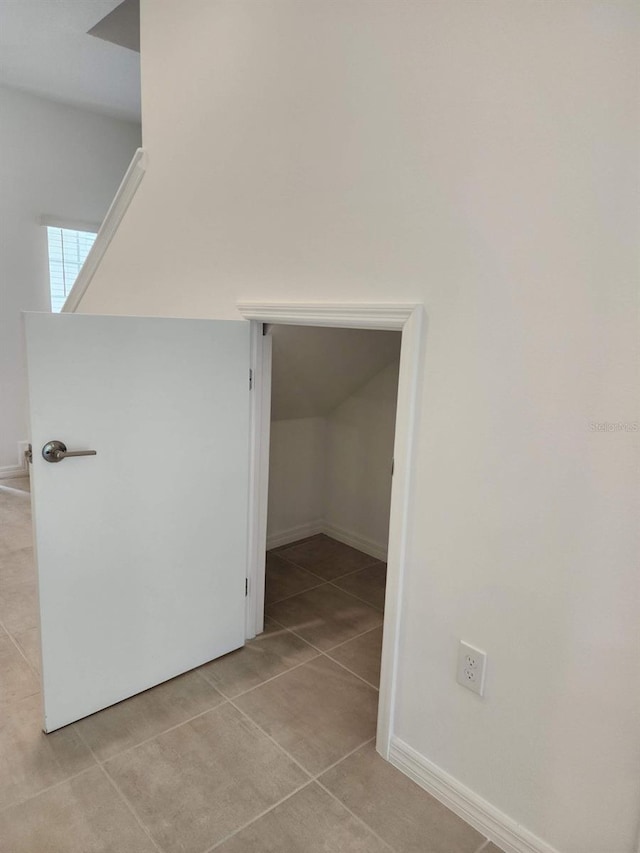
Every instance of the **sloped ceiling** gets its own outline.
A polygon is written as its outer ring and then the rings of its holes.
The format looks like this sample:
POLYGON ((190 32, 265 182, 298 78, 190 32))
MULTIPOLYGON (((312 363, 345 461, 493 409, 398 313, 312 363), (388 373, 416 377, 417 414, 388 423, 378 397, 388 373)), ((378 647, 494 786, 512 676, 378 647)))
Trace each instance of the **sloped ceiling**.
MULTIPOLYGON (((104 21, 95 38, 87 33, 120 6, 119 0, 0 0, 0 84, 19 89, 53 100, 90 109, 118 118, 140 122, 140 57, 136 50, 121 46, 125 41, 123 16, 131 27, 138 9, 127 1, 113 19, 104 21), (120 42, 113 44, 105 38, 120 42)), ((130 34, 125 37, 132 43, 130 34)))
POLYGON ((279 420, 325 416, 394 360, 400 358, 400 332, 307 327, 282 325, 270 327, 273 342, 272 399, 272 420, 279 420))
POLYGON ((124 0, 120 4, 90 29, 88 34, 139 53, 140 49, 140 11, 139 0, 124 0))

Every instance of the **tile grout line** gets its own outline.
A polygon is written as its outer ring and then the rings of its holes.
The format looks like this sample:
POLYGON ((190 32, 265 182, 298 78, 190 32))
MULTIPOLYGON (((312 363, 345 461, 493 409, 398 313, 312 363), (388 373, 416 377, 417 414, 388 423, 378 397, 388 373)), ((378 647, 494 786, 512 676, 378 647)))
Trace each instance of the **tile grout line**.
POLYGON ((367 563, 356 569, 351 570, 328 581, 331 582, 337 580, 341 580, 344 578, 362 571, 372 568, 377 564, 385 565, 385 561, 384 561, 371 557, 372 563, 367 563))
MULTIPOLYGON (((245 829, 250 826, 294 796, 302 790, 316 782, 324 789, 324 786, 318 781, 320 776, 332 769, 371 742, 376 738, 369 738, 336 761, 312 777, 289 794, 256 816, 210 847, 203 851, 203 853, 209 853, 245 829)), ((279 747, 288 757, 293 758, 283 747, 279 747)), ((334 799, 338 799, 335 795, 331 795, 334 799)), ((344 806, 344 804, 339 800, 338 801, 344 806)))
MULTIPOLYGON (((213 684, 200 672, 196 669, 197 676, 218 693, 222 701, 193 716, 155 734, 104 759, 99 759, 95 752, 79 729, 76 729, 76 735, 86 748, 93 759, 95 764, 76 773, 27 797, 21 799, 4 807, 0 811, 28 801, 68 782, 98 767, 118 796, 130 812, 157 851, 161 849, 137 814, 133 806, 114 780, 110 775, 106 766, 108 762, 139 747, 199 718, 225 705, 229 704, 270 740, 279 751, 283 753, 310 778, 284 798, 243 826, 238 828, 232 835, 236 834, 243 828, 261 817, 295 794, 315 781, 322 775, 346 759, 352 754, 376 738, 370 738, 362 743, 314 776, 283 747, 279 744, 254 720, 245 712, 234 703, 233 699, 213 684)), ((283 629, 299 639, 307 646, 317 652, 316 655, 263 682, 255 687, 263 685, 314 660, 319 656, 329 657, 324 651, 316 647, 287 627, 280 625, 283 629)), ((3 629, 20 655, 25 661, 32 672, 39 678, 40 674, 35 669, 11 632, 7 630, 5 625, 0 622, 3 629)), ((377 628, 373 628, 331 647, 329 651, 337 648, 377 628)), ((373 687, 366 680, 354 673, 342 664, 329 658, 343 669, 359 679, 369 686, 373 687)), ((315 588, 332 582, 319 578, 320 582, 315 588)), ((251 688, 233 698, 237 698, 256 688, 251 688)), ((206 850, 212 850, 224 841, 224 839, 206 850)), ((351 574, 364 570, 360 568, 346 574, 351 574)), ((327 793, 339 802, 339 798, 327 791, 327 793)), ((354 817, 366 826, 366 824, 354 815, 354 817)), ((319 786, 326 790, 322 784, 318 781, 319 786)), ((350 812, 347 805, 340 803, 350 812)), ((375 835, 371 827, 366 827, 375 835)), ((277 620, 272 620, 278 624, 277 620)))
POLYGON ((269 616, 270 619, 277 625, 290 633, 298 639, 304 642, 312 648, 319 654, 323 654, 323 651, 309 641, 305 639, 299 634, 296 631, 280 622, 273 617, 269 616))
POLYGON ((314 774, 306 768, 287 750, 280 744, 258 723, 245 711, 234 704, 233 699, 228 702, 239 711, 244 717, 270 740, 273 744, 310 777, 309 781, 315 781, 323 774, 369 743, 375 740, 375 736, 368 738, 360 743, 355 747, 330 765, 320 771, 316 774, 314 774))
POLYGON ((302 770, 305 775, 309 777, 308 781, 312 781, 313 775, 279 743, 258 723, 245 711, 232 700, 227 701, 248 721, 271 741, 277 749, 293 762, 295 763, 298 768, 302 770))
POLYGON ((276 601, 265 602, 265 611, 269 607, 276 605, 289 600, 312 590, 318 589, 321 586, 329 584, 329 581, 320 580, 321 582, 313 586, 304 589, 280 599, 274 600, 276 601))
POLYGON ((12 808, 20 806, 32 800, 85 774, 92 770, 96 769, 96 765, 92 765, 84 769, 46 787, 28 796, 20 798, 0 808, 0 815, 12 808))
MULTIPOLYGON (((379 693, 379 686, 374 685, 339 661, 331 657, 329 653, 330 652, 381 627, 382 626, 376 626, 356 635, 348 640, 342 642, 325 651, 320 649, 298 634, 294 630, 283 625, 275 620, 273 620, 278 625, 289 632, 294 636, 306 643, 318 653, 316 656, 324 656, 375 690, 379 693)), ((272 681, 315 659, 315 657, 295 666, 267 680, 272 681)), ((239 696, 261 687, 266 681, 238 695, 239 696)))
MULTIPOLYGON (((298 669, 315 660, 319 657, 325 657, 379 693, 379 688, 352 670, 342 663, 334 659, 328 654, 319 650, 315 647, 309 644, 312 649, 317 652, 316 654, 306 660, 294 665, 271 677, 237 694, 231 696, 220 688, 207 680, 208 684, 218 690, 224 697, 227 701, 231 702, 244 696, 298 669)), ((289 632, 300 639, 294 632, 289 632)), ((206 681, 206 676, 202 675, 206 681)))
MULTIPOLYGON (((7 627, 5 622, 0 619, 0 627, 10 639, 13 644, 27 664, 32 673, 34 674, 40 686, 36 692, 40 693, 41 678, 41 674, 31 662, 15 638, 13 633, 7 627)), ((20 548, 8 552, 7 559, 11 559, 11 555, 16 551, 21 551, 26 549, 20 548)), ((23 631, 37 629, 39 629, 39 624, 30 628, 23 629, 23 631)), ((33 550, 33 545, 29 546, 26 546, 26 548, 33 550)), ((36 576, 35 581, 37 588, 37 578, 36 576)), ((35 560, 33 553, 31 557, 35 560)), ((36 694, 28 694, 31 696, 36 694)))
MULTIPOLYGON (((219 691, 223 701, 191 717, 156 733, 103 759, 99 758, 82 733, 79 728, 71 729, 81 720, 64 727, 73 730, 94 759, 95 764, 41 789, 26 797, 20 798, 0 808, 0 813, 11 807, 22 804, 41 795, 48 791, 74 779, 97 766, 101 768, 110 761, 136 749, 155 739, 195 720, 221 707, 226 704, 230 704, 228 698, 219 691)), ((39 691, 20 700, 27 699, 39 693, 39 691)), ((209 687, 214 687, 210 683, 206 682, 209 687)))
POLYGON ((184 725, 186 725, 203 716, 222 707, 230 701, 224 696, 223 701, 206 709, 197 714, 158 732, 133 745, 127 747, 103 759, 99 759, 87 742, 84 736, 80 735, 87 748, 91 751, 100 766, 108 764, 112 760, 119 757, 140 747, 184 725))
POLYGON ((319 654, 324 654, 324 651, 314 644, 308 640, 304 638, 294 630, 286 626, 281 623, 277 622, 277 620, 273 620, 281 627, 287 630, 297 638, 302 641, 306 643, 312 648, 319 654))
MULTIPOLYGON (((35 676, 38 681, 38 689, 32 694, 28 694, 31 696, 40 692, 41 676, 40 672, 37 670, 29 660, 27 656, 11 632, 7 628, 4 622, 0 619, 0 626, 16 649, 27 664, 30 670, 35 676)), ((24 629, 28 631, 32 629, 24 629)), ((27 696, 22 698, 28 698, 27 696)))
MULTIPOLYGON (((233 697, 228 696, 225 692, 214 685, 198 670, 192 670, 210 687, 216 690, 224 700, 193 716, 181 721, 146 738, 137 743, 123 749, 104 758, 99 758, 82 733, 79 728, 74 730, 91 755, 98 766, 104 769, 110 779, 108 772, 104 767, 108 762, 150 742, 219 708, 226 704, 230 704, 252 723, 258 727, 267 737, 305 772, 310 773, 282 747, 245 712, 236 706, 233 701, 280 677, 289 673, 320 657, 328 657, 325 653, 310 644, 306 644, 317 652, 314 656, 288 669, 233 697)), ((3 807, 0 811, 31 799, 51 789, 71 780, 93 768, 89 767, 27 797, 3 807)), ((378 690, 367 681, 338 662, 329 659, 373 689, 378 690)), ((352 753, 348 753, 320 773, 323 773, 343 760, 352 753)), ((353 751, 358 749, 375 738, 372 738, 357 746, 353 751)), ((294 632, 282 626, 287 631, 296 636, 294 632)))
POLYGON ((158 853, 165 853, 153 837, 150 831, 143 822, 128 799, 121 790, 113 778, 109 775, 104 766, 100 763, 99 767, 101 772, 113 789, 120 800, 130 813, 145 835, 149 840, 158 853))
POLYGON ((272 616, 268 617, 280 627, 288 631, 314 649, 320 654, 325 654, 336 649, 345 644, 359 638, 372 631, 384 626, 381 625, 377 625, 351 637, 325 650, 321 649, 310 641, 299 634, 293 629, 276 620, 272 616))
POLYGON ((323 582, 280 599, 266 603, 265 601, 265 617, 276 621, 273 616, 266 612, 268 608, 275 606, 312 591, 318 589, 322 586, 328 585, 342 593, 351 597, 370 608, 371 608, 384 617, 384 608, 380 608, 370 602, 339 586, 334 581, 323 581, 323 582))
MULTIPOLYGON (((344 665, 330 657, 330 653, 360 637, 380 628, 376 626, 325 650, 319 649, 289 628, 273 620, 278 625, 285 631, 296 637, 318 654, 270 678, 232 698, 210 681, 197 669, 193 670, 206 684, 218 693, 222 701, 193 716, 107 758, 100 760, 81 732, 77 730, 78 739, 83 743, 94 760, 95 764, 32 795, 3 808, 0 812, 17 804, 26 802, 87 773, 97 766, 112 788, 148 838, 155 849, 161 853, 164 849, 155 840, 124 793, 109 773, 107 767, 108 762, 199 718, 229 704, 254 727, 272 742, 276 748, 298 766, 309 778, 286 796, 202 852, 209 853, 254 823, 315 782, 321 790, 342 806, 357 822, 365 827, 387 849, 393 851, 393 847, 376 833, 365 821, 353 812, 337 795, 332 792, 321 782, 320 778, 362 748, 375 741, 375 737, 370 738, 362 743, 317 774, 313 775, 244 711, 235 704, 234 700, 269 682, 313 661, 319 656, 324 656, 372 688, 374 686, 344 665)), ((31 670, 39 677, 39 674, 31 664, 15 638, 0 622, 6 633, 31 670)), ((335 583, 321 579, 321 583, 310 589, 315 589, 323 585, 330 584, 339 590, 371 606, 370 603, 338 587, 335 583)), ((474 853, 481 853, 491 842, 487 838, 474 853)), ((368 567, 363 567, 334 580, 362 571, 368 567)))
MULTIPOLYGON (((279 678, 290 673, 322 656, 322 653, 317 653, 311 657, 267 679, 252 687, 248 688, 233 696, 229 696, 228 694, 223 694, 228 701, 232 701, 238 699, 279 678)), ((220 690, 221 694, 224 691, 220 690)))
MULTIPOLYGON (((212 688, 223 697, 224 701, 229 699, 229 697, 206 677, 206 675, 200 670, 204 667, 221 659, 227 655, 223 655, 218 658, 214 658, 210 661, 208 661, 191 670, 188 670, 187 673, 183 673, 183 675, 192 674, 196 676, 201 680, 205 682, 207 686, 212 688)), ((238 651, 244 647, 243 646, 233 651, 238 651)), ((245 645, 246 647, 247 642, 245 639, 245 645)), ((232 652, 226 654, 232 654, 232 652)), ((170 682, 173 679, 169 679, 170 682)))
POLYGON ((143 832, 148 838, 153 846, 159 853, 163 853, 161 848, 152 836, 150 832, 136 812, 133 806, 107 771, 103 763, 98 758, 93 749, 79 729, 77 731, 78 737, 88 750, 96 763, 99 770, 110 786, 115 792, 119 800, 123 803, 143 832))
MULTIPOLYGON (((375 740, 375 736, 366 740, 315 775, 308 770, 281 745, 246 712, 234 704, 233 700, 227 698, 225 701, 193 717, 121 751, 103 760, 99 758, 79 730, 77 734, 90 753, 97 765, 105 776, 140 826, 159 852, 163 852, 128 799, 108 772, 106 765, 111 760, 135 749, 169 732, 227 704, 233 707, 253 726, 272 742, 276 748, 301 769, 304 774, 308 777, 306 781, 282 799, 243 825, 211 847, 206 848, 202 853, 208 853, 239 832, 318 779, 322 775, 335 767, 360 749, 375 740)), ((52 787, 58 787, 76 776, 63 780, 52 787)), ((75 776, 82 775, 95 767, 89 767, 75 776)), ((293 668, 304 665, 306 661, 293 668)))
POLYGON ((338 766, 338 765, 369 744, 375 742, 376 737, 372 736, 358 745, 343 756, 313 776, 313 781, 317 781, 321 776, 338 766))
POLYGON ((355 635, 351 638, 335 645, 331 647, 322 653, 327 653, 335 651, 345 645, 355 640, 365 636, 367 634, 380 629, 384 625, 378 625, 368 629, 360 633, 355 635))
POLYGON ((290 564, 327 583, 343 579, 359 572, 372 568, 378 563, 384 565, 384 561, 379 560, 376 558, 372 558, 372 562, 350 570, 334 577, 335 578, 325 578, 315 572, 311 569, 280 555, 276 555, 281 559, 290 564))
MULTIPOLYGON (((379 613, 383 613, 384 608, 379 608, 375 605, 352 592, 349 591, 337 585, 336 581, 328 581, 329 585, 333 586, 336 589, 348 595, 374 609, 379 613)), ((340 580, 343 578, 339 578, 335 580, 340 580)))
MULTIPOLYGON (((331 769, 339 764, 368 743, 375 741, 375 737, 369 739, 362 744, 322 771, 314 776, 312 780, 316 782, 322 790, 323 790, 344 808, 357 822, 365 827, 370 832, 388 849, 392 851, 395 850, 390 845, 375 832, 364 820, 359 817, 344 803, 337 796, 327 789, 325 785, 320 781, 320 777, 331 769)), ((326 650, 322 650, 301 636, 295 631, 279 622, 271 616, 269 618, 282 628, 288 631, 299 639, 308 644, 322 655, 332 661, 368 686, 379 692, 379 689, 370 684, 367 680, 360 676, 338 661, 334 660, 329 653, 354 640, 369 633, 374 630, 376 630, 381 626, 376 626, 360 633, 355 636, 333 646, 326 650)), ((366 568, 376 564, 372 563, 341 576, 325 582, 325 584, 329 584, 340 591, 369 606, 374 607, 370 603, 342 589, 334 582, 357 572, 362 571, 366 568)), ((293 595, 281 600, 287 600, 296 596, 293 595)), ((316 589, 324 584, 320 584, 312 589, 316 589)), ((292 561, 288 561, 294 565, 298 565, 292 561)), ((306 567, 297 566, 304 569, 306 567)), ((273 680, 280 676, 275 676, 273 680)), ((262 685, 257 685, 255 689, 262 685)), ((382 562, 377 559, 376 562, 382 562)), ((288 751, 282 749, 285 753, 288 751)), ((305 665, 301 663, 299 666, 305 665)), ((286 558, 282 557, 281 558, 286 560, 286 558)), ((295 595, 300 595, 300 592, 295 595)), ((310 659, 315 661, 315 658, 310 659)), ((302 591, 307 592, 308 590, 302 591)), ((279 674, 284 675, 285 673, 279 674)), ((209 853, 209 851, 204 852, 209 853)), ((480 853, 480 851, 475 852, 480 853)))
POLYGON ((324 656, 343 669, 351 675, 357 678, 369 687, 373 689, 379 694, 379 688, 370 682, 362 676, 350 669, 344 664, 336 660, 326 653, 324 656))
POLYGON ((226 836, 205 849, 202 853, 209 853, 228 841, 236 835, 259 820, 270 812, 307 787, 313 784, 314 780, 310 778, 290 793, 268 808, 230 833, 226 836))
MULTIPOLYGON (((274 740, 247 712, 235 705, 234 700, 239 698, 268 683, 299 668, 321 656, 328 657, 320 652, 311 658, 233 697, 228 696, 213 686, 201 673, 197 673, 206 681, 207 685, 217 690, 222 697, 223 701, 187 719, 154 734, 135 744, 125 748, 105 758, 99 758, 79 728, 73 729, 94 760, 95 764, 38 791, 28 797, 22 798, 1 808, 0 812, 28 801, 83 774, 97 766, 103 770, 111 782, 116 785, 105 766, 108 762, 140 747, 227 704, 231 705, 262 732, 280 750, 291 760, 299 766, 306 774, 311 776, 312 781, 335 766, 368 743, 375 740, 375 736, 361 743, 348 753, 314 776, 283 747, 274 740)), ((366 684, 373 689, 378 690, 364 679, 331 659, 335 663, 366 684)), ((117 789, 120 796, 126 798, 124 794, 117 789)), ((127 806, 132 807, 127 799, 127 806)))
POLYGON ((329 580, 323 583, 287 597, 271 603, 265 606, 265 617, 271 620, 281 627, 289 631, 300 639, 322 652, 326 651, 330 651, 375 629, 383 626, 384 622, 384 609, 381 609, 361 598, 343 589, 329 580), (324 585, 329 585, 338 591, 360 602, 375 611, 382 619, 381 625, 377 625, 364 631, 325 650, 321 650, 307 639, 298 634, 294 629, 281 623, 272 615, 267 612, 268 608, 302 595, 319 588, 324 585))
POLYGON ((331 652, 355 640, 360 638, 373 631, 383 628, 383 623, 380 624, 365 630, 344 641, 332 646, 325 650, 324 649, 325 653, 331 652))
MULTIPOLYGON (((26 663, 38 682, 38 688, 35 692, 24 697, 26 699, 41 692, 42 676, 29 659, 12 632, 8 629, 4 621, 0 619, 0 626, 26 663)), ((35 559, 33 539, 33 521, 29 510, 28 522, 31 533, 31 544, 20 548, 9 550, 3 559, 11 560, 12 556, 15 552, 28 550, 31 552, 29 556, 34 561, 34 565, 30 568, 35 569, 35 559)), ((9 487, 0 486, 0 491, 8 489, 12 494, 12 498, 18 495, 22 495, 28 500, 30 508, 31 497, 30 490, 26 491, 9 487)), ((39 629, 39 623, 38 625, 23 629, 20 633, 28 630, 39 629)), ((38 587, 37 573, 38 572, 34 571, 34 582, 38 587)))
POLYGON ((316 573, 294 561, 289 558, 285 557, 281 554, 276 552, 271 552, 267 551, 267 554, 272 553, 276 556, 293 566, 302 570, 321 580, 326 582, 326 580, 316 573))
POLYGON ((208 679, 206 675, 197 670, 193 670, 204 679, 208 685, 219 691, 222 696, 229 701, 237 699, 285 675, 290 673, 321 656, 327 658, 379 693, 379 688, 341 662, 331 657, 330 652, 334 651, 340 647, 373 631, 378 630, 380 626, 369 629, 325 651, 321 650, 289 628, 274 620, 273 621, 285 631, 303 642, 317 654, 276 674, 255 685, 232 696, 226 692, 218 685, 208 679))
POLYGON ((387 848, 394 853, 395 853, 395 849, 387 842, 371 827, 361 818, 356 814, 339 798, 331 791, 318 779, 316 779, 316 784, 344 808, 358 823, 362 825, 373 835, 387 848))
MULTIPOLYGON (((385 564, 386 561, 374 557, 359 550, 359 553, 364 554, 372 560, 359 568, 350 570, 332 580, 336 580, 374 566, 376 563, 385 564)), ((283 556, 283 554, 275 549, 269 549, 266 554, 272 553, 287 562, 317 577, 322 577, 311 569, 302 565, 287 557, 283 556)), ((297 543, 293 542, 288 545, 282 546, 282 548, 295 547, 297 543)), ((331 541, 338 543, 338 540, 331 541)), ((353 546, 344 546, 351 548, 353 546)), ((344 545, 343 542, 338 544, 344 545)), ((323 579, 329 582, 329 580, 323 579)))
MULTIPOLYGON (((223 698, 223 701, 193 716, 155 734, 137 743, 103 759, 99 758, 79 729, 74 730, 77 736, 89 752, 95 763, 86 768, 36 792, 29 796, 21 798, 0 808, 0 813, 36 798, 45 793, 97 768, 101 770, 118 793, 143 829, 148 834, 146 828, 139 818, 132 805, 110 775, 105 765, 112 760, 136 749, 170 732, 228 704, 235 708, 239 713, 271 741, 276 747, 280 751, 300 768, 308 778, 303 785, 299 786, 290 796, 312 782, 316 778, 286 750, 279 744, 253 719, 220 691, 218 691, 223 698)), ((149 835, 155 847, 162 852, 153 838, 149 835)), ((350 753, 338 760, 333 766, 348 757, 350 753)), ((366 741, 356 747, 355 751, 370 741, 366 741)), ((306 661, 291 669, 304 665, 306 661)), ((309 660, 314 660, 320 653, 309 660)), ((207 848, 206 853, 213 848, 207 848)), ((322 773, 331 768, 326 768, 322 773)), ((212 686, 208 681, 208 686, 212 686)), ((281 802, 289 797, 285 797, 281 802)))
POLYGON ((287 757, 293 762, 309 777, 309 781, 315 781, 322 775, 337 765, 368 744, 375 740, 375 736, 366 739, 331 764, 314 774, 302 765, 285 747, 280 744, 258 723, 245 711, 234 704, 233 700, 228 701, 244 717, 263 734, 287 757))

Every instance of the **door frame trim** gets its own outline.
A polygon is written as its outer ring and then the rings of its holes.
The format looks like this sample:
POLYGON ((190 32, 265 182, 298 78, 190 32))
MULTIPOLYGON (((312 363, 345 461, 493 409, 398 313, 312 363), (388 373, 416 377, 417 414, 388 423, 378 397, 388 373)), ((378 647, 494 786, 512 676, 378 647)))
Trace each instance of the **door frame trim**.
POLYGON ((424 304, 415 303, 277 303, 244 301, 237 303, 238 311, 252 324, 252 368, 254 377, 259 380, 251 397, 251 443, 250 458, 248 564, 249 591, 247 598, 247 638, 263 630, 263 620, 266 536, 271 388, 271 344, 269 336, 263 335, 263 323, 370 329, 396 330, 402 332, 394 447, 394 474, 392 483, 387 574, 376 749, 384 758, 388 759, 394 730, 394 719, 402 609, 403 587, 407 559, 408 521, 414 470, 419 396, 426 329, 424 304))
POLYGON ((252 392, 250 396, 250 422, 248 523, 247 591, 245 633, 246 639, 251 639, 264 630, 264 599, 268 498, 270 434, 272 338, 263 334, 263 322, 251 321, 250 326, 250 368, 252 372, 252 392))

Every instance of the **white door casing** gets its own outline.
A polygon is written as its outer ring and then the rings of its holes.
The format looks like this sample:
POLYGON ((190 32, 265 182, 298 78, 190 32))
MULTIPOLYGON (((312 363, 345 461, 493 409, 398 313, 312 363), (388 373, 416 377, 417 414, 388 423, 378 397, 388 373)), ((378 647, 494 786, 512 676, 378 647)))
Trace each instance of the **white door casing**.
MULTIPOLYGON (((253 369, 264 385, 251 400, 253 432, 252 445, 250 530, 254 540, 265 546, 268 481, 269 416, 271 353, 269 338, 261 337, 262 324, 283 324, 368 329, 398 330, 402 332, 394 447, 394 469, 391 498, 387 575, 376 749, 385 759, 389 759, 394 728, 394 715, 402 608, 402 596, 408 534, 408 522, 414 464, 413 460, 418 412, 418 394, 422 377, 426 321, 424 305, 413 303, 279 303, 263 301, 238 303, 240 315, 253 322, 253 369)), ((260 549, 252 549, 249 561, 249 594, 247 616, 247 637, 262 631, 262 599, 257 599, 264 591, 265 573, 264 554, 260 559, 260 549)))
POLYGON ((68 314, 25 314, 33 459, 32 498, 39 592, 45 731, 51 731, 226 653, 244 644, 249 464, 249 398, 250 324, 243 321, 186 320, 68 314), (98 455, 47 463, 40 454, 44 443, 54 439, 63 441, 70 450, 95 449, 98 455))

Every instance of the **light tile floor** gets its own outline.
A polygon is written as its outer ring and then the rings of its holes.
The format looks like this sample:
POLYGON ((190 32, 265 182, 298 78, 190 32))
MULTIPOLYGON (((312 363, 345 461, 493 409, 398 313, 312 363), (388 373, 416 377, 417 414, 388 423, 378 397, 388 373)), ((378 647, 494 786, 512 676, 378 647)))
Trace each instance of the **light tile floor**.
POLYGON ((50 735, 40 733, 39 663, 33 558, 29 542, 30 514, 28 482, 0 486, 0 853, 203 853, 215 850, 224 853, 384 853, 500 853, 494 846, 378 756, 374 748, 385 565, 321 535, 268 554, 266 631, 238 651, 50 735))

